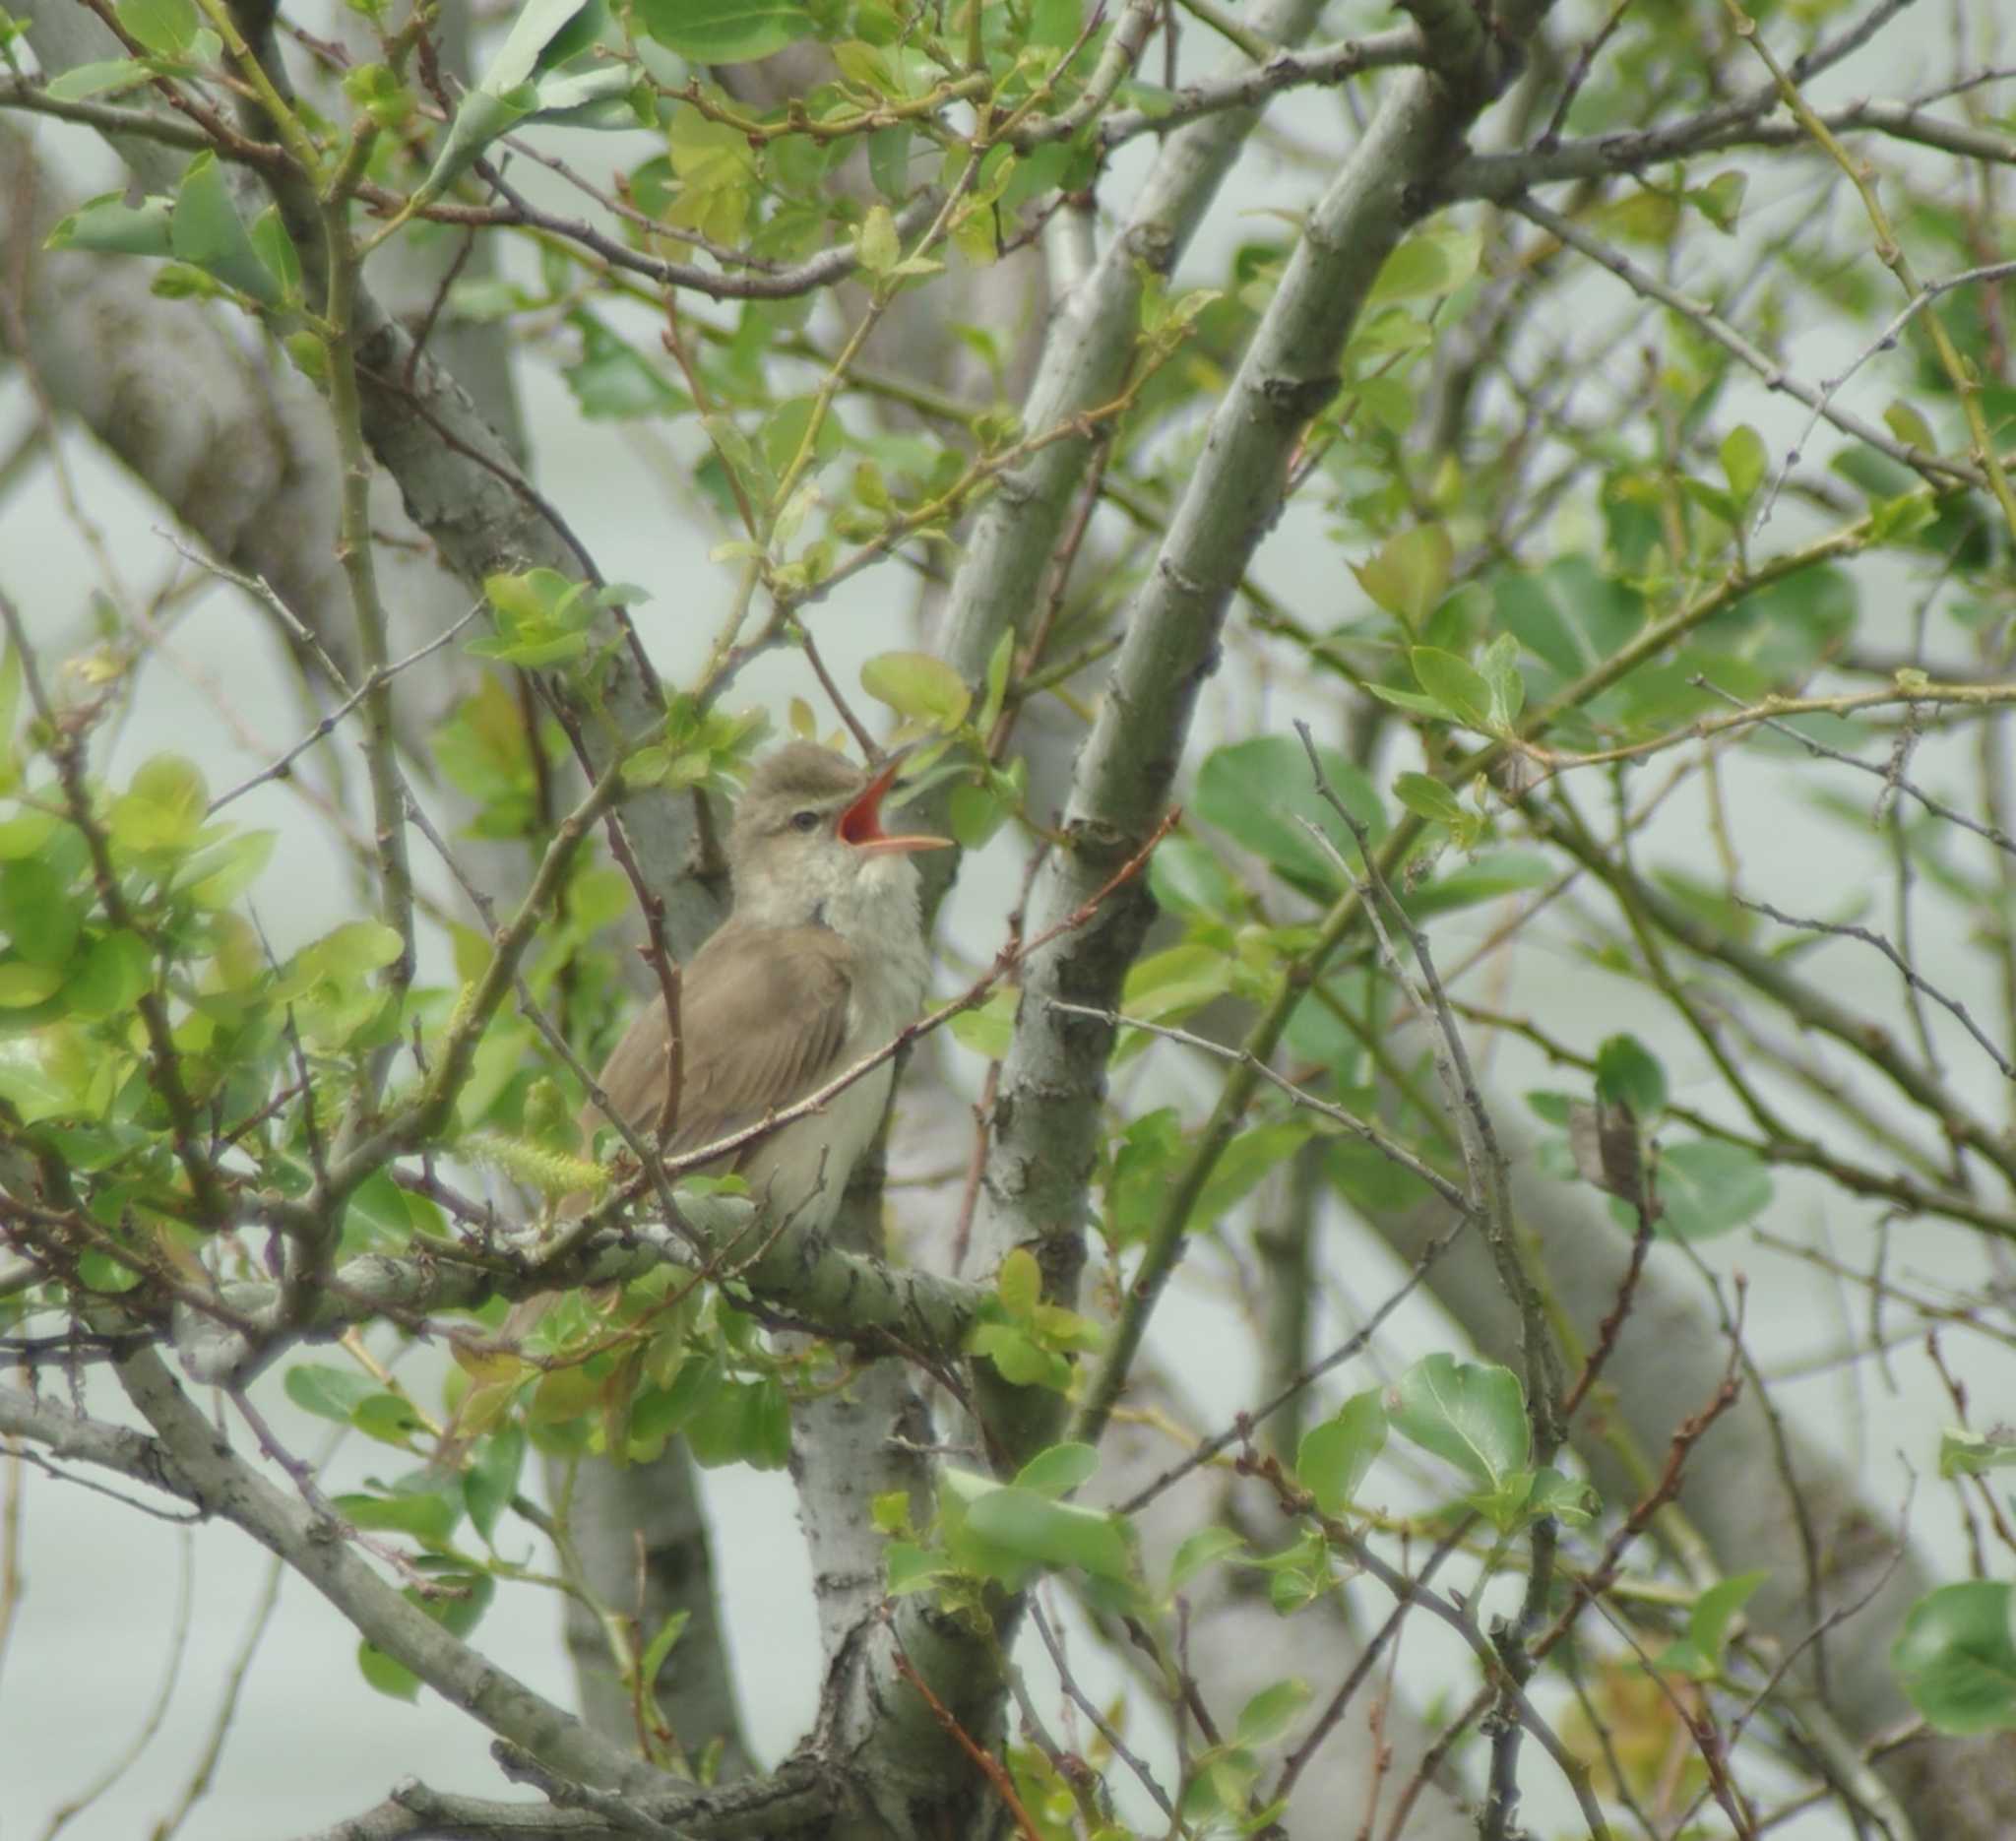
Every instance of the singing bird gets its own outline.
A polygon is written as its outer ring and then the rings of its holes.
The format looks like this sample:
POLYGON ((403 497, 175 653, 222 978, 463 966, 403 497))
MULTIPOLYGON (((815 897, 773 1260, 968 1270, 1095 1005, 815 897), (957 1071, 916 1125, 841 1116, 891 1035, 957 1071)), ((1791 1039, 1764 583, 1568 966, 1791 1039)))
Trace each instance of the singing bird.
MULTIPOLYGON (((897 775, 895 760, 870 777, 832 749, 793 741, 763 758, 736 809, 726 848, 734 897, 731 915, 684 967, 678 988, 679 1053, 672 1056, 662 994, 632 1023, 600 1073, 598 1085, 632 1130, 646 1137, 659 1130, 675 1065, 679 1084, 662 1151, 673 1156, 707 1145, 801 1099, 887 1043, 919 1012, 928 972, 914 853, 950 845, 943 837, 884 833, 880 807, 897 775)), ((762 1137, 721 1166, 744 1175, 753 1196, 814 1232, 831 1222, 853 1165, 874 1135, 889 1095, 894 1068, 886 1061, 815 1112, 762 1137)), ((588 1133, 607 1121, 593 1105, 582 1115, 588 1133)))

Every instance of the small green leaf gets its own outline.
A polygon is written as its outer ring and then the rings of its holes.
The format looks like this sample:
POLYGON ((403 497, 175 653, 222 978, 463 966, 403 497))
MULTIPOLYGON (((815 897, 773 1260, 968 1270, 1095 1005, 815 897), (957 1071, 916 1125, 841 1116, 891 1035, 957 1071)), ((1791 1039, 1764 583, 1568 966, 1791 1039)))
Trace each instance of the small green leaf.
POLYGON ((65 973, 62 967, 48 967, 18 961, 0 962, 0 1009, 26 1008, 41 1003, 55 994, 65 982, 65 973))
POLYGON ((996 1281, 997 1296, 1010 1316, 1021 1321, 1030 1318, 1040 1301, 1041 1289, 1041 1270, 1032 1251, 1026 1247, 1016 1247, 1003 1259, 996 1281))
POLYGON ((298 1365, 287 1370, 283 1386, 288 1398, 298 1407, 316 1416, 348 1424, 355 1408, 380 1390, 377 1381, 356 1371, 323 1365, 298 1365))
POLYGON ((1243 1552, 1246 1546, 1244 1538, 1228 1528, 1209 1526, 1195 1532, 1182 1542, 1172 1559, 1166 1589, 1172 1595, 1209 1566, 1243 1552))
POLYGON ((1769 1576, 1768 1571, 1756 1570, 1728 1577, 1703 1591, 1690 1614, 1689 1636, 1698 1651, 1719 1669, 1723 1660, 1729 1629, 1736 1615, 1769 1576))
POLYGON ((913 131, 908 125, 900 124, 874 131, 867 138, 870 179, 884 199, 899 203, 906 197, 909 186, 909 168, 913 131))
POLYGON ((997 1060, 1005 1056, 1011 1044, 1021 992, 1013 987, 993 991, 982 1005, 952 1017, 949 1027, 954 1039, 964 1047, 987 1060, 997 1060))
POLYGON ((1292 1677, 1257 1692, 1245 1703, 1237 1719, 1233 1740, 1236 1745, 1249 1747, 1263 1746, 1280 1738, 1310 1698, 1312 1691, 1308 1682, 1292 1677))
POLYGON ((1377 1389, 1354 1394, 1336 1415, 1304 1433, 1296 1456, 1296 1475, 1324 1514, 1335 1516, 1354 1501, 1360 1484, 1386 1443, 1389 1424, 1377 1389))
MULTIPOLYGON (((1655 1192, 1661 1207, 1660 1231, 1685 1240, 1712 1238, 1746 1224, 1771 1203, 1774 1189, 1767 1165, 1746 1147, 1712 1139, 1695 1139, 1661 1148, 1655 1167, 1655 1192)), ((1621 1203, 1612 1203, 1612 1211, 1623 1225, 1634 1225, 1634 1219, 1621 1203)))
POLYGON ((721 65, 749 61, 770 56, 815 29, 811 11, 797 0, 638 0, 638 16, 653 38, 695 63, 721 65))
POLYGON ((877 204, 868 213, 857 232, 856 247, 861 268, 871 276, 884 277, 894 270, 901 258, 901 247, 893 217, 885 205, 877 204))
POLYGON ((971 704, 971 691, 950 664, 922 652, 890 652, 868 659, 860 668, 860 682, 866 693, 905 716, 943 730, 957 728, 971 704))
POLYGON ((20 958, 40 966, 61 967, 70 959, 79 938, 82 917, 81 906, 70 897, 67 878, 44 859, 32 857, 6 862, 0 869, 0 924, 20 958))
POLYGON ((1083 1486, 1096 1473, 1099 1455, 1093 1446, 1077 1442, 1068 1442, 1049 1447, 1036 1454, 1017 1474, 1014 1484, 1047 1497, 1062 1497, 1083 1486))
POLYGON ((419 1416, 411 1403, 396 1394, 374 1391, 358 1402, 349 1415, 350 1423, 368 1437, 402 1449, 410 1448, 414 1436, 422 1428, 419 1416))
POLYGON ((1422 691, 1435 700, 1443 714, 1455 722, 1485 734, 1493 731, 1491 687, 1486 679, 1464 659, 1437 647, 1418 646, 1410 649, 1410 663, 1422 691))
MULTIPOLYGON (((1331 839, 1349 863, 1357 859, 1354 839, 1316 790, 1307 756, 1298 739, 1288 736, 1262 736, 1217 749, 1206 758, 1198 776, 1194 811, 1294 880, 1329 894, 1342 886, 1337 865, 1299 821, 1306 818, 1331 839)), ((1317 748, 1324 775, 1342 802, 1376 842, 1388 828, 1376 792, 1367 777, 1336 749, 1317 748)))
POLYGON ((1381 268, 1366 301, 1369 306, 1446 295, 1467 283, 1477 271, 1481 255, 1481 237, 1474 230, 1438 226, 1416 233, 1396 247, 1381 268))
POLYGON ((1352 569, 1361 588, 1378 606, 1400 619, 1410 632, 1417 631, 1446 595, 1453 567, 1453 543, 1444 526, 1425 524, 1401 532, 1389 540, 1374 558, 1352 569))
POLYGON ((1909 1699, 1936 1730, 1958 1736, 2016 1729, 2016 1643, 2012 1643, 2010 1623, 2011 1588, 2008 1583, 1975 1580, 1937 1587, 1913 1606, 1892 1651, 1893 1665, 1909 1699))
POLYGON ((667 1660, 688 1624, 692 1614, 685 1609, 668 1615, 646 1648, 638 1666, 639 1680, 649 1687, 657 1683, 667 1660))
POLYGON ((1596 1059, 1596 1088, 1599 1098, 1610 1103, 1627 1105, 1640 1123, 1654 1121, 1668 1104, 1668 1083, 1662 1064, 1632 1036, 1620 1035, 1607 1038, 1599 1047, 1596 1059))
POLYGON ((1883 412, 1883 421, 1899 441, 1927 453, 1935 453, 1939 450, 1936 438, 1922 414, 1911 405, 1900 399, 1891 402, 1883 412))
POLYGON ((1436 1353, 1414 1363, 1387 1396, 1385 1406, 1394 1429, 1493 1489, 1526 1465, 1530 1448, 1530 1429, 1518 1377, 1501 1365, 1460 1363, 1446 1353, 1436 1353))
POLYGON ((202 21, 194 0, 119 0, 114 13, 121 27, 150 52, 164 58, 180 58, 191 48, 202 21))
POLYGON ((409 1701, 417 1700, 420 1683, 417 1676, 368 1642, 359 1643, 357 1655, 358 1667, 366 1683, 378 1691, 391 1697, 409 1701))
POLYGON ((526 1445, 525 1435, 517 1426, 509 1424, 500 1426, 479 1443, 464 1484, 464 1493, 472 1523, 486 1543, 491 1541, 496 1521, 517 1491, 526 1445))
POLYGON ((1739 507, 1747 504, 1768 472, 1769 456, 1762 437, 1749 424, 1741 424, 1730 431, 1721 444, 1720 458, 1732 494, 1739 507))
MULTIPOLYGON (((137 87, 153 81, 148 65, 130 57, 81 63, 55 75, 46 85, 45 94, 55 100, 74 101, 137 87)), ((84 237, 65 235, 65 226, 73 224, 76 217, 94 210, 106 201, 98 200, 60 223, 50 237, 50 247, 66 246, 93 247, 84 237), (64 235, 64 242, 57 242, 58 235, 64 235)), ((150 200, 160 207, 160 222, 164 242, 167 200, 150 200)), ((123 250, 119 253, 165 254, 163 249, 123 250)))
POLYGON ((95 939, 72 968, 63 993, 66 1010, 83 1021, 99 1020, 128 1013, 140 995, 148 989, 154 981, 154 956, 151 948, 136 934, 121 929, 95 939))
POLYGON ((204 153, 191 161, 177 189, 170 219, 170 247, 173 255, 265 305, 279 305, 284 293, 279 280, 261 259, 233 204, 224 174, 214 154, 204 153))
POLYGON ((1984 1436, 1963 1428, 1947 1428, 1941 1434, 1938 1456, 1938 1473, 1943 1481, 1964 1475, 1981 1475, 1992 1470, 2016 1466, 2016 1442, 2007 1435, 1984 1436))
POLYGON ((184 849, 195 839, 208 804, 207 785, 199 768, 184 756, 165 752, 150 758, 134 774, 127 793, 111 802, 109 824, 113 839, 122 849, 135 853, 169 852, 184 849))
POLYGON ((407 1534, 427 1545, 437 1547, 447 1544, 462 1514, 461 1505, 451 1493, 418 1490, 378 1494, 357 1492, 335 1495, 333 1505, 353 1527, 366 1532, 393 1532, 407 1534))
MULTIPOLYGON (((1127 1578, 1132 1554, 1121 1524, 1110 1515, 1050 1500, 1025 1488, 994 1485, 991 1480, 973 1478, 980 1487, 965 1504, 964 1534, 976 1538, 978 1568, 1003 1577, 998 1561, 1002 1556, 1036 1567, 1077 1567, 1098 1578, 1121 1581, 1127 1578)), ((948 1489, 968 1474, 947 1469, 948 1489)), ((958 1555, 961 1547, 955 1539, 951 1550, 958 1555)))
POLYGON ((1026 1330, 1004 1323, 983 1323, 975 1330, 969 1344, 973 1353, 991 1361, 1006 1382, 1019 1387, 1038 1386, 1060 1392, 1070 1387, 1071 1365, 1060 1356, 1040 1347, 1026 1330))
POLYGON ((1472 818, 1451 791, 1440 782, 1429 776, 1415 771, 1399 775, 1393 786, 1394 795, 1403 807, 1431 822, 1440 822, 1455 831, 1464 828, 1472 818))

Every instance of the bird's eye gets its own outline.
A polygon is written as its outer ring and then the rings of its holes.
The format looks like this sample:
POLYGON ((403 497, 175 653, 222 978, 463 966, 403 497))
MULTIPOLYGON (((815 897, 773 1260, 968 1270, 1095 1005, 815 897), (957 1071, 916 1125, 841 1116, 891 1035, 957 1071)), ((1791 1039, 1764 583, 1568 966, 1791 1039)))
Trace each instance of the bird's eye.
POLYGON ((815 831, 821 823, 821 814, 815 810, 803 809, 793 813, 789 821, 793 829, 801 833, 809 833, 815 831))

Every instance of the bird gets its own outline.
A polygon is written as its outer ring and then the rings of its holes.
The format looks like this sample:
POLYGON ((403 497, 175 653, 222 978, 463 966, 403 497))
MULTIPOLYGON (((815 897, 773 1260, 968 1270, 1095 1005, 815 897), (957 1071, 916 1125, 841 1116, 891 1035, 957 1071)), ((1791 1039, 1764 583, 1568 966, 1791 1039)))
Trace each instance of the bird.
MULTIPOLYGON (((946 837, 884 832, 880 809, 901 766, 901 754, 870 775, 830 747, 793 740, 759 761, 734 813, 726 848, 732 897, 731 915, 682 968, 676 990, 679 1052, 672 1054, 664 992, 631 1022, 597 1081, 611 1110, 640 1137, 661 1133, 662 1154, 679 1156, 754 1124, 796 1102, 888 1043, 919 1013, 928 974, 915 854, 951 845, 946 837), (675 1068, 678 1088, 665 1117, 675 1068)), ((891 1090, 894 1066, 887 1060, 811 1114, 788 1123, 708 1167, 740 1174, 759 1203, 804 1232, 816 1234, 832 1222, 853 1166, 876 1133, 891 1090)), ((592 1101, 581 1116, 587 1138, 610 1120, 592 1101)))

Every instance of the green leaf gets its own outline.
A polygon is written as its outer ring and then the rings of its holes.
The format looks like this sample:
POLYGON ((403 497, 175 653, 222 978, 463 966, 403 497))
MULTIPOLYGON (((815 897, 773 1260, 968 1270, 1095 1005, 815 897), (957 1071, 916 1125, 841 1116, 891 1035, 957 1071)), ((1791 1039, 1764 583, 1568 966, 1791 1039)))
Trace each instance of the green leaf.
POLYGON ((1004 1485, 949 1466, 944 1474, 941 1502, 947 1509, 947 1548, 961 1563, 1015 1585, 1032 1570, 1049 1567, 1077 1567, 1098 1578, 1124 1582, 1128 1575, 1132 1553, 1122 1524, 1108 1514, 1053 1501, 1020 1486, 1004 1485))
POLYGON ((202 21, 194 0, 119 0, 114 13, 123 30, 152 53, 166 58, 180 58, 191 48, 202 21))
MULTIPOLYGON (((758 438, 765 458, 775 476, 781 479, 797 457, 819 409, 814 398, 789 399, 773 410, 763 422, 758 438)), ((845 448, 845 430, 835 415, 830 413, 820 416, 809 465, 813 471, 837 458, 845 448)))
POLYGON ((1098 1469, 1098 1454, 1093 1446, 1078 1442, 1065 1442, 1039 1452, 1024 1465, 1015 1478, 1015 1485, 1050 1498, 1061 1497, 1083 1486, 1098 1469))
POLYGON ((410 1448, 414 1434, 422 1428, 419 1416, 410 1402, 390 1392, 373 1391, 355 1405, 349 1416, 351 1424, 368 1437, 401 1449, 410 1448))
POLYGON ((1410 662, 1418 684, 1448 718, 1481 733, 1493 732, 1491 688, 1487 680, 1465 660, 1440 648, 1418 646, 1410 649, 1410 662))
MULTIPOLYGON (((1772 1202, 1773 1185, 1767 1165, 1748 1148, 1712 1139, 1696 1139, 1662 1147, 1655 1167, 1655 1192, 1661 1208, 1660 1231, 1687 1240, 1712 1238, 1746 1224, 1772 1202)), ((1612 1204, 1613 1215, 1626 1227, 1636 1220, 1620 1202, 1612 1204)))
POLYGON ((208 802, 207 785, 199 768, 185 757, 167 752, 151 757, 135 772, 127 793, 113 801, 108 814, 113 842, 129 852, 180 851, 192 843, 200 829, 208 802))
POLYGON ((860 682, 865 692, 902 715, 946 730, 957 727, 971 705, 971 692, 952 666, 929 654, 918 652, 890 652, 868 659, 860 668, 860 682))
POLYGON ((907 196, 913 131, 908 125, 900 124, 874 131, 867 138, 868 158, 870 178, 876 189, 886 199, 899 203, 907 196))
POLYGON ((638 1666, 638 1679, 648 1687, 655 1685, 670 1654, 687 1626, 692 1613, 682 1609, 668 1615, 646 1648, 638 1666))
POLYGON ((1652 1121, 1664 1111, 1668 1100, 1668 1082, 1662 1064, 1631 1035, 1616 1035, 1606 1040, 1598 1049, 1595 1072, 1597 1096, 1609 1103, 1627 1105, 1640 1122, 1652 1121))
POLYGON ((1042 1348, 1025 1330, 1006 1323, 984 1323, 976 1327, 968 1343, 973 1353, 990 1361, 1006 1381, 1015 1386, 1040 1386, 1060 1392, 1069 1388, 1072 1371, 1064 1358, 1042 1348))
POLYGON ((312 965, 317 976, 341 979, 358 978, 392 963, 401 955, 402 943, 399 933, 386 923, 362 920, 345 923, 302 950, 298 958, 312 965))
POLYGON ((74 248, 96 253, 113 253, 166 258, 171 252, 170 237, 171 201, 162 197, 147 197, 137 206, 128 206, 122 193, 112 192, 94 199, 59 221, 46 239, 50 249, 74 248))
POLYGON ((479 83, 463 97, 434 164, 415 196, 415 204, 435 198, 477 158, 485 146, 532 115, 548 110, 569 110, 628 89, 632 78, 621 65, 581 72, 570 80, 553 74, 574 57, 591 48, 609 21, 600 0, 527 0, 479 83), (534 80, 541 73, 549 73, 543 83, 534 80))
POLYGON ((1270 1744, 1281 1737, 1310 1698, 1312 1691, 1308 1683, 1300 1679, 1292 1678, 1274 1683, 1252 1695, 1238 1714, 1232 1744, 1255 1748, 1270 1744))
MULTIPOLYGON (((55 100, 74 101, 134 88, 151 82, 153 76, 146 64, 137 59, 125 57, 78 64, 56 75, 45 86, 45 94, 55 100)), ((55 240, 80 213, 60 223, 50 237, 50 247, 61 247, 70 242, 79 247, 92 247, 88 241, 66 235, 64 244, 55 240)), ((160 207, 160 222, 164 242, 167 200, 150 200, 160 207)), ((163 249, 122 250, 118 253, 166 254, 163 249)), ((91 212, 106 202, 100 199, 83 208, 83 212, 91 212)), ((123 199, 123 193, 109 196, 123 199)))
POLYGON ((65 1006, 72 1015, 84 1020, 100 1020, 127 1013, 154 982, 153 950, 134 932, 120 930, 100 936, 89 946, 80 964, 73 966, 64 992, 65 1006))
POLYGON ((1453 566, 1453 543, 1444 526, 1425 524, 1401 532, 1389 540, 1374 558, 1361 565, 1353 565, 1353 571, 1365 593, 1377 605, 1401 620, 1411 632, 1417 631, 1446 595, 1453 566))
POLYGON ((998 1060, 1006 1054, 1011 1044, 1020 995, 1016 988, 1004 988, 993 991, 982 1005, 952 1017, 949 1027, 953 1037, 962 1047, 989 1060, 998 1060))
POLYGON ((71 1087, 44 1067, 38 1043, 32 1038, 0 1039, 0 1098, 16 1109, 24 1124, 33 1124, 42 1119, 61 1115, 76 1111, 76 1096, 71 1087))
POLYGON ((562 376, 587 419, 667 418, 692 412, 692 399, 668 382, 643 355, 603 325, 596 316, 584 310, 570 316, 569 322, 582 341, 582 359, 562 370, 562 376))
POLYGON ((1468 282, 1478 269, 1481 253, 1481 238, 1476 230, 1436 227, 1414 234, 1396 247, 1381 268, 1367 298, 1368 308, 1401 300, 1430 298, 1448 294, 1468 282))
POLYGON ((1945 1733, 1963 1735, 2016 1729, 2016 1645, 2010 1637, 2011 1586, 2003 1582, 1968 1581, 1935 1588, 1913 1607, 1892 1650, 1892 1662, 1908 1697, 1932 1726, 1945 1733))
POLYGON ((1745 173, 1732 171, 1720 174, 1703 186, 1687 189, 1684 196, 1716 229, 1724 234, 1732 234, 1736 226, 1748 180, 1745 173))
POLYGON ((1024 1320, 1032 1317, 1041 1296, 1041 1270, 1033 1252, 1028 1247, 1015 1247, 1003 1259, 996 1280, 996 1292, 1003 1307, 1013 1319, 1024 1320))
MULTIPOLYGON (((1214 750, 1199 772, 1194 809, 1198 814, 1293 880, 1328 893, 1342 887, 1337 866, 1297 820, 1307 819, 1332 839, 1348 861, 1356 861, 1356 846, 1349 831, 1316 791, 1307 757, 1298 739, 1265 735, 1214 750)), ((1372 783, 1339 751, 1319 746, 1317 754, 1331 788, 1375 842, 1385 834, 1386 820, 1372 783)))
POLYGON ((40 966, 18 961, 0 962, 0 1009, 27 1008, 40 1003, 53 996, 64 984, 65 974, 62 968, 40 966))
POLYGON ((886 277, 895 269, 901 258, 901 245, 893 218, 886 205, 878 204, 871 208, 856 233, 856 247, 861 268, 871 276, 886 277))
POLYGON ((1519 1380, 1508 1368, 1495 1365, 1465 1364, 1442 1352, 1415 1362, 1388 1395, 1385 1407, 1394 1429, 1493 1489, 1526 1464, 1530 1448, 1530 1429, 1519 1380))
POLYGON ((417 1676, 367 1641, 358 1646, 357 1661, 360 1672, 366 1683, 378 1691, 391 1697, 409 1701, 417 1700, 420 1683, 417 1676))
POLYGON ((1187 1537, 1180 1545, 1172 1558, 1166 1592, 1172 1595, 1206 1568, 1244 1551, 1246 1543, 1243 1537, 1225 1527, 1207 1526, 1187 1537))
POLYGON ((21 958, 36 965, 59 967, 69 960, 77 944, 83 916, 79 904, 71 899, 67 878, 44 859, 32 857, 8 862, 0 868, 0 923, 21 958))
POLYGON ((951 788, 948 808, 949 825, 955 841, 966 851, 981 850, 998 831, 1010 812, 1010 805, 998 795, 990 784, 964 782, 951 788))
POLYGON ((284 295, 280 280, 259 256, 233 203, 223 171, 214 154, 204 153, 191 161, 177 189, 169 222, 171 254, 267 306, 279 305, 284 295))
POLYGON ((317 1416, 348 1425, 356 1407, 379 1391, 379 1384, 367 1374, 324 1365, 299 1365, 287 1369, 284 1384, 286 1395, 297 1407, 317 1416))
POLYGON ((449 1541, 463 1511, 455 1495, 433 1490, 382 1493, 342 1493, 331 1499, 338 1511, 357 1529, 372 1532, 404 1533, 429 1546, 440 1547, 449 1541))
POLYGON ((813 17, 800 0, 638 0, 637 13, 652 37, 697 64, 730 64, 769 57, 814 30, 813 17))
MULTIPOLYGON (((516 1425, 502 1425, 479 1442, 472 1462, 464 1480, 464 1493, 471 1521, 485 1542, 491 1542, 496 1521, 516 1492, 526 1446, 525 1434, 516 1425)), ((647 1672, 648 1681, 655 1671, 647 1672)))
POLYGON ((178 867, 171 886, 186 893, 198 908, 212 912, 229 907, 263 871, 273 852, 278 833, 269 829, 236 834, 200 852, 178 867))
POLYGON ((1536 852, 1502 851, 1482 856, 1401 897, 1407 913, 1416 920, 1494 900, 1509 894, 1544 887, 1556 879, 1559 866, 1536 852))
POLYGON ((1981 1475, 1992 1470, 2016 1466, 2016 1443, 2008 1435, 1984 1436, 1963 1428, 1947 1428, 1941 1434, 1938 1456, 1938 1474, 1943 1481, 1963 1475, 1981 1475))
POLYGON ((1739 424, 1725 437, 1720 447, 1720 459, 1732 496, 1739 507, 1747 505, 1768 471, 1769 456, 1762 437, 1749 424, 1739 424))
POLYGON ((1459 832, 1474 821, 1475 815, 1466 810, 1452 792, 1440 782, 1429 776, 1415 771, 1399 775, 1393 786, 1394 795, 1403 807, 1431 822, 1439 822, 1459 832))
POLYGON ((1724 1655, 1729 1629, 1738 1612, 1769 1576, 1768 1571, 1756 1570, 1727 1577, 1702 1592, 1689 1616, 1689 1637, 1695 1649, 1719 1671, 1724 1655))
POLYGON ((1304 1433, 1295 1462, 1296 1475, 1323 1513, 1334 1517, 1353 1502, 1364 1478, 1387 1441, 1388 1424, 1378 1390, 1371 1388, 1351 1397, 1336 1415, 1304 1433))

